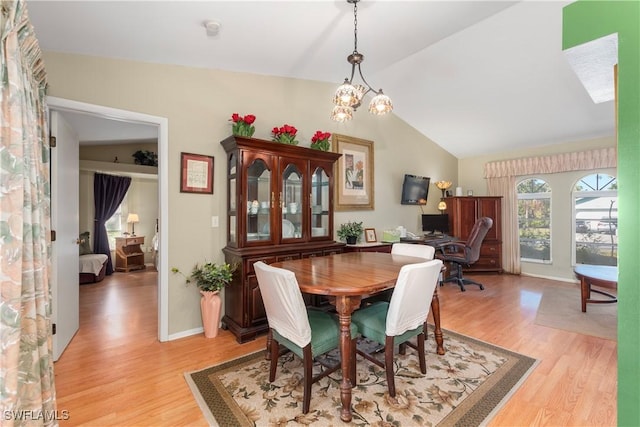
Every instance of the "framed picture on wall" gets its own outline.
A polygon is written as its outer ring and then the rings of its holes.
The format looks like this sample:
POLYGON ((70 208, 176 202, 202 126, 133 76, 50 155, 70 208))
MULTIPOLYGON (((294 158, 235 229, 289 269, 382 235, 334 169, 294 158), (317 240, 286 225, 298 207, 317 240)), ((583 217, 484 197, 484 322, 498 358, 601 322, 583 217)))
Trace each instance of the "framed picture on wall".
POLYGON ((190 193, 213 194, 213 185, 214 157, 209 156, 182 152, 181 155, 181 175, 180 192, 190 193))
POLYGON ((332 139, 333 150, 343 155, 336 161, 336 168, 335 211, 361 210, 374 210, 374 158, 373 141, 366 140, 343 135, 333 134, 332 139))

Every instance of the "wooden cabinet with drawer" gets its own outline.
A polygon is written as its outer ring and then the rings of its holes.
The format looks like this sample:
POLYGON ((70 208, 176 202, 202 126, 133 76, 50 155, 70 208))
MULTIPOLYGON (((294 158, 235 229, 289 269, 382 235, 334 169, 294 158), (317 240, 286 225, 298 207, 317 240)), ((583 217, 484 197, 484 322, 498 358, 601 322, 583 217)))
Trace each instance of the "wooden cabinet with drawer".
MULTIPOLYGON (((345 245, 334 241, 333 218, 334 164, 341 154, 326 152, 253 138, 232 136, 220 142, 227 155, 227 245, 223 250, 226 262, 238 265, 232 283, 224 289, 225 309, 222 325, 233 333, 239 342, 246 342, 269 329, 260 291, 253 267, 254 262, 262 261, 268 264, 280 261, 341 253, 345 245)), ((326 302, 305 294, 305 301, 312 305, 321 305, 326 302)))
POLYGON ((141 248, 144 243, 144 236, 133 236, 129 237, 116 237, 116 249, 115 253, 116 257, 116 261, 115 270, 121 272, 127 272, 135 270, 145 269, 144 258, 144 253, 141 248))
POLYGON ((485 196, 474 197, 470 196, 462 197, 450 197, 445 199, 447 206, 447 213, 449 217, 449 233, 459 239, 465 241, 468 237, 477 219, 481 217, 490 217, 493 221, 493 226, 488 232, 482 244, 478 261, 470 266, 464 268, 464 271, 475 272, 503 272, 501 261, 502 256, 501 219, 501 197, 485 196))

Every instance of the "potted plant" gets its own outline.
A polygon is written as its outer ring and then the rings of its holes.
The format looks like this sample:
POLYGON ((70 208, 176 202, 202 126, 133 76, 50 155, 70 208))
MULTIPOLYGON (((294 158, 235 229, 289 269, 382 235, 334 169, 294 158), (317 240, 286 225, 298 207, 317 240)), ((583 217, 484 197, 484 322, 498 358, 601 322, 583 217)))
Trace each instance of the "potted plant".
POLYGON ((347 244, 356 244, 359 238, 363 231, 362 222, 350 221, 349 222, 341 224, 337 232, 338 237, 343 240, 346 240, 347 244))
POLYGON ((137 150, 133 155, 135 164, 139 165, 152 166, 158 167, 157 153, 146 150, 137 150))
POLYGON ((194 266, 188 277, 177 268, 173 267, 171 271, 175 274, 180 274, 184 276, 187 284, 194 282, 202 295, 201 302, 201 311, 205 337, 210 338, 216 337, 219 329, 221 309, 222 302, 219 293, 220 290, 232 282, 235 266, 226 263, 222 264, 216 264, 212 262, 206 262, 194 266))

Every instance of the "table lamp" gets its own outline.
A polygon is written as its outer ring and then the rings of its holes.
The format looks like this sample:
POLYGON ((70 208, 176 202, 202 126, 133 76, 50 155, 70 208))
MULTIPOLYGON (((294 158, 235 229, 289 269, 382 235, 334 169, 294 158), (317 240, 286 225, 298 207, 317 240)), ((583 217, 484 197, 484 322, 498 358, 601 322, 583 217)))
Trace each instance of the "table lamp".
POLYGON ((447 207, 446 203, 443 199, 445 198, 445 194, 446 190, 450 188, 453 182, 441 180, 443 181, 437 181, 433 183, 442 191, 442 196, 441 200, 438 205, 438 209, 440 210, 443 215, 447 207))
POLYGON ((137 214, 133 213, 129 213, 127 219, 127 223, 133 224, 132 225, 132 236, 135 236, 135 223, 137 223, 139 222, 139 218, 137 214))

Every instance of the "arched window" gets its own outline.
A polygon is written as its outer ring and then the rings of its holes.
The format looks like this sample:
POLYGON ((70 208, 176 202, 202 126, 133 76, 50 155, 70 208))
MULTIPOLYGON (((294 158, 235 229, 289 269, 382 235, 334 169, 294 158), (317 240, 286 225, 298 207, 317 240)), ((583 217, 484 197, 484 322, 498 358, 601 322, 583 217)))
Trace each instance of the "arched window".
POLYGON ((538 178, 528 178, 521 181, 517 184, 518 206, 519 238, 521 258, 523 261, 538 262, 551 262, 551 188, 547 182, 538 178))
POLYGON ((574 264, 617 265, 617 236, 618 216, 617 181, 615 177, 605 174, 590 174, 579 179, 572 192, 574 211, 573 217, 575 230, 573 234, 574 264))

